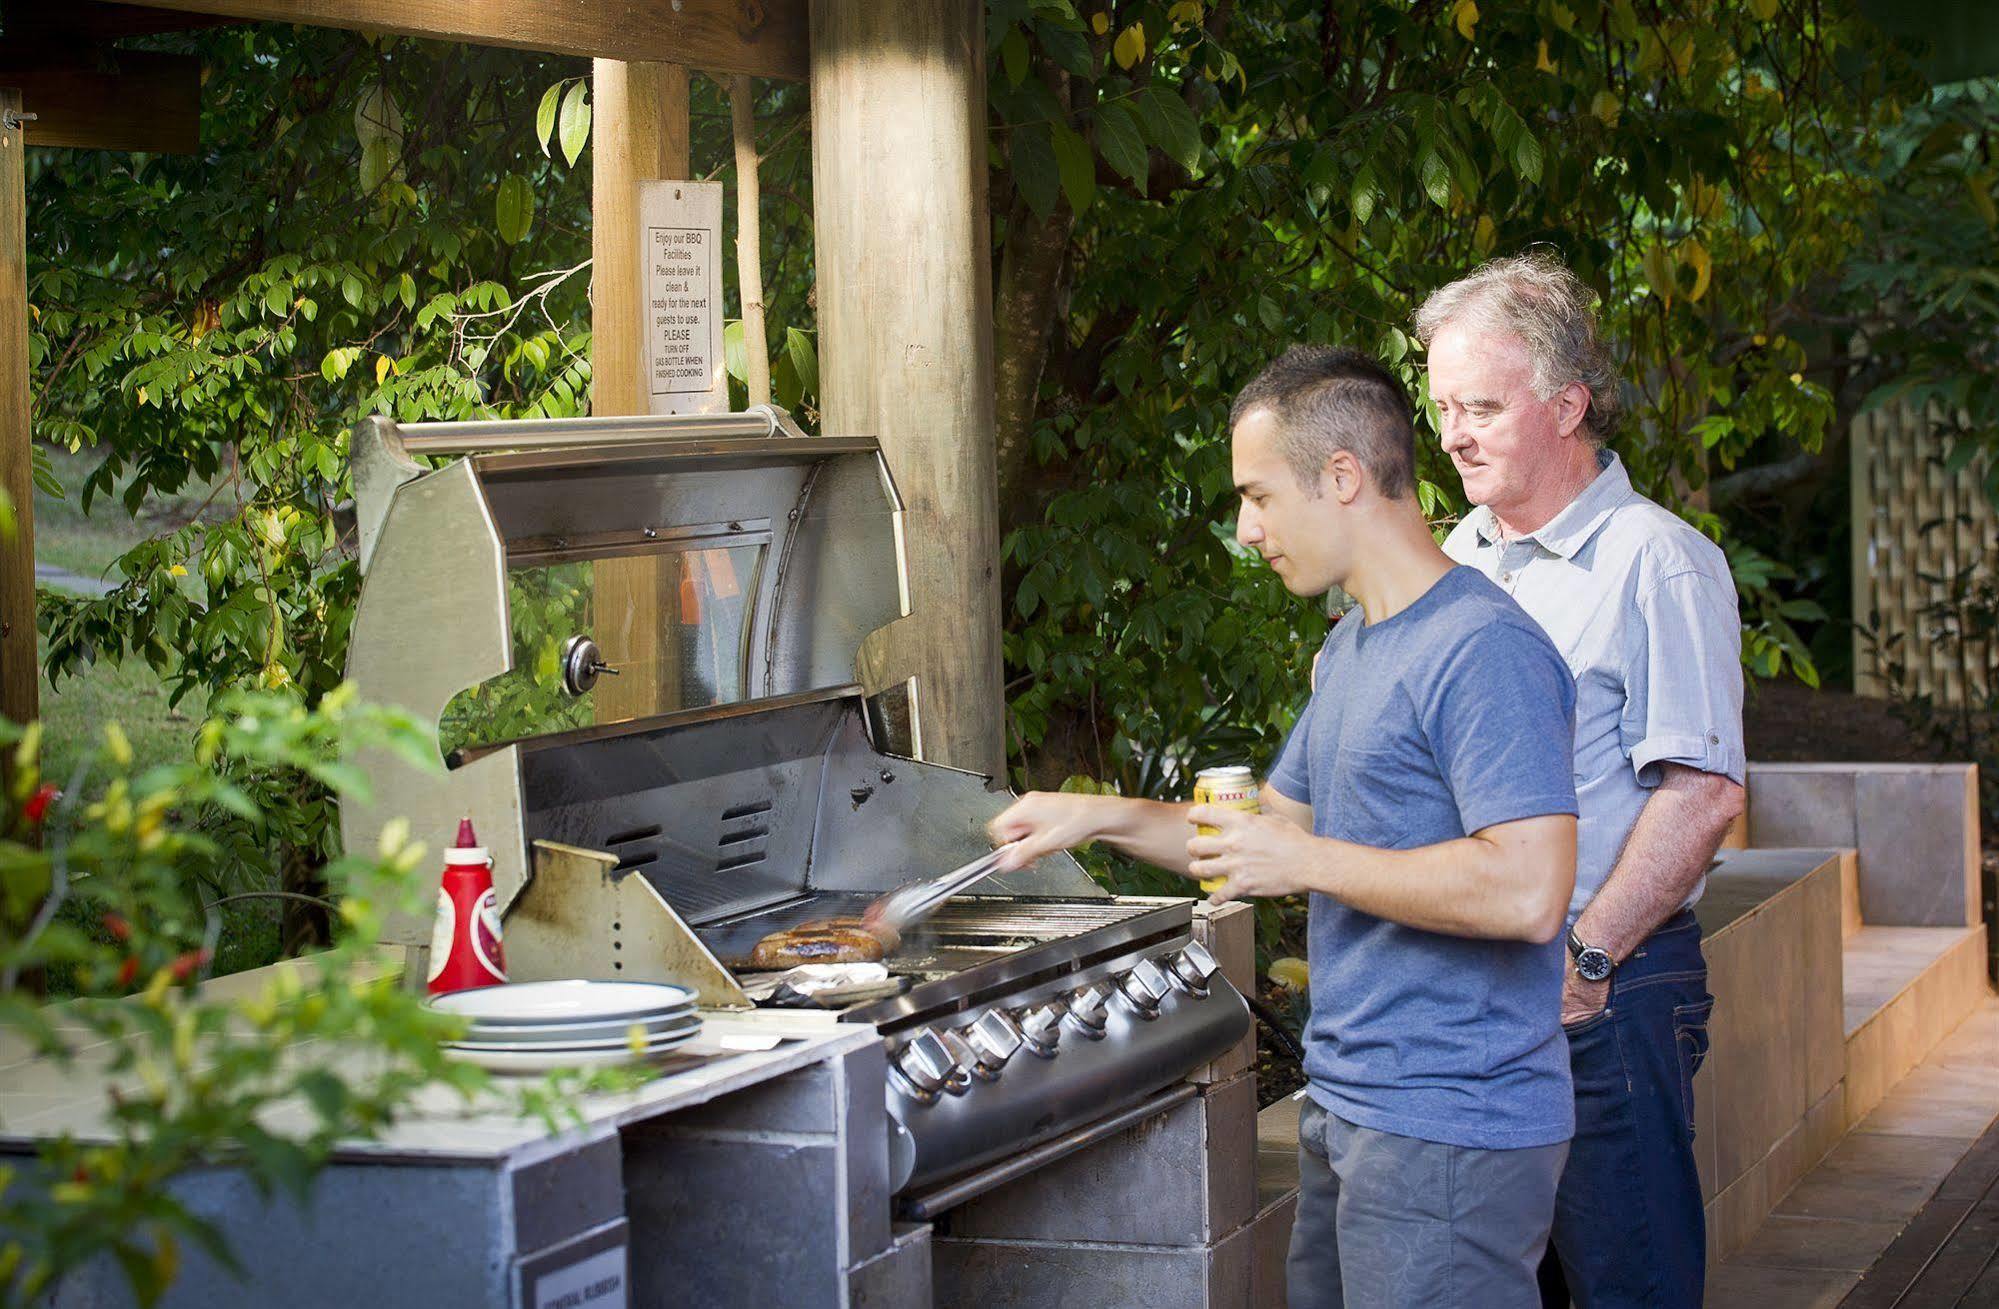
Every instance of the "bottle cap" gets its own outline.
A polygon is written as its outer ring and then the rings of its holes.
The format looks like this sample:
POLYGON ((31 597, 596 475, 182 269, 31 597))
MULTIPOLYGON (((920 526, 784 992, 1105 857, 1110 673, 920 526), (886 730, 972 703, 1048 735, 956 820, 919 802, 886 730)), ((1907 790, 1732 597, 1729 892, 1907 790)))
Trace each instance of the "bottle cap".
POLYGON ((445 862, 447 866, 461 867, 466 866, 486 866, 491 862, 488 850, 482 847, 470 846, 458 846, 445 851, 445 862))
POLYGON ((469 815, 461 818, 453 848, 471 849, 479 847, 469 815))

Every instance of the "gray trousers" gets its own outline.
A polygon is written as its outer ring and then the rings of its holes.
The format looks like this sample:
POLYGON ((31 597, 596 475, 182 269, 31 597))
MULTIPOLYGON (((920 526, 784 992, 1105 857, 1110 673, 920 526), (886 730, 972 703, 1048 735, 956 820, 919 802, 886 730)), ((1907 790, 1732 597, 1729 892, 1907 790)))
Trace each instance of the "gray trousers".
POLYGON ((1300 1116, 1301 1187, 1287 1265, 1289 1309, 1452 1309, 1539 1309, 1536 1270, 1548 1241, 1558 1183, 1569 1144, 1510 1150, 1482 1150, 1417 1140, 1355 1125, 1327 1112, 1307 1097, 1300 1116))

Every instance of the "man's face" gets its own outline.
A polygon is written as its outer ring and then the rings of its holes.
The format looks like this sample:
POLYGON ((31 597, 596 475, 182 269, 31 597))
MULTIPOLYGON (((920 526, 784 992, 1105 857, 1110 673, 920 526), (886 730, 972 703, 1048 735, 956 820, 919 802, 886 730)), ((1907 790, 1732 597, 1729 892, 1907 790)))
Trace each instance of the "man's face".
POLYGON ((1575 439, 1576 397, 1565 390, 1544 401, 1534 394, 1532 362, 1525 344, 1510 334, 1478 333, 1453 324, 1436 333, 1427 351, 1431 396, 1438 409, 1443 446, 1461 477, 1468 501, 1504 515, 1509 509, 1527 502, 1572 452, 1569 442, 1575 439))
MULTIPOLYGON (((1232 473, 1241 499, 1236 535, 1241 544, 1258 550, 1292 594, 1312 596, 1323 594, 1342 578, 1343 560, 1340 499, 1328 492, 1315 497, 1298 480, 1281 449, 1277 420, 1266 410, 1252 410, 1232 429, 1232 473)), ((1327 487, 1322 473, 1318 490, 1327 487)))

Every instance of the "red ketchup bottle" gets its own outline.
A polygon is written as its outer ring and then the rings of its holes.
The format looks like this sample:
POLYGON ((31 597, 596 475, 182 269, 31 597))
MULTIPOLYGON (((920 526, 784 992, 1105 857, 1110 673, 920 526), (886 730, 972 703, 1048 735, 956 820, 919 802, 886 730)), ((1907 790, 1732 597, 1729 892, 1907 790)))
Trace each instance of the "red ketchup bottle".
POLYGON ((445 867, 441 881, 429 959, 428 992, 438 994, 507 982, 501 943, 502 929, 488 850, 478 846, 469 817, 461 820, 455 845, 445 852, 445 867))

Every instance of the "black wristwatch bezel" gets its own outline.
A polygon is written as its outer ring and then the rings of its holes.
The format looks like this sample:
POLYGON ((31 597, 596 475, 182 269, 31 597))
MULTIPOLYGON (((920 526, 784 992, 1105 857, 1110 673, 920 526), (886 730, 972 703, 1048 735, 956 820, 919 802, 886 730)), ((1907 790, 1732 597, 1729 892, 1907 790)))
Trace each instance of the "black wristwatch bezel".
POLYGON ((1575 961, 1578 975, 1584 980, 1594 983, 1608 980, 1614 970, 1615 964, 1608 952, 1599 947, 1585 945, 1571 927, 1568 932, 1568 948, 1575 961))

